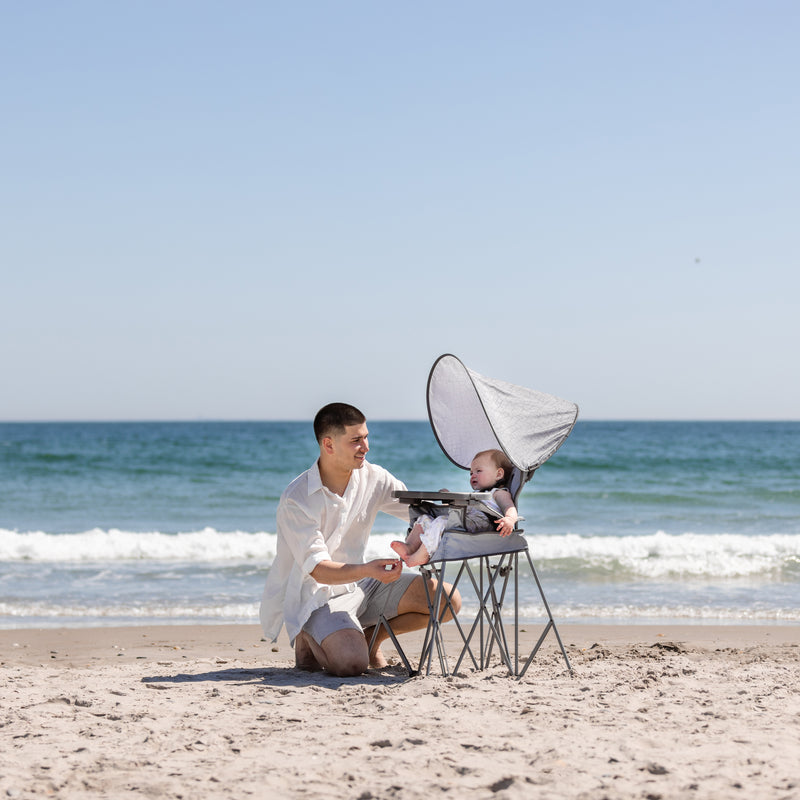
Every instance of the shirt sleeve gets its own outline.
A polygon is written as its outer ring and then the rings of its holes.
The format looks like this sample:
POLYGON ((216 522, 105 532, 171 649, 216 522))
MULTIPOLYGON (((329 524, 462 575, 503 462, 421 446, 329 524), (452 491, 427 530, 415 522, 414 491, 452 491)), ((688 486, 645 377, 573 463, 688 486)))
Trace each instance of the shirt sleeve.
POLYGON ((319 528, 319 522, 313 518, 293 500, 286 499, 279 504, 276 516, 278 539, 287 545, 296 563, 300 566, 303 573, 308 574, 321 562, 332 560, 322 533, 319 528))
POLYGON ((379 510, 396 517, 407 522, 409 521, 409 504, 401 502, 392 496, 394 491, 406 491, 406 485, 386 470, 384 485, 384 497, 379 507, 379 510))

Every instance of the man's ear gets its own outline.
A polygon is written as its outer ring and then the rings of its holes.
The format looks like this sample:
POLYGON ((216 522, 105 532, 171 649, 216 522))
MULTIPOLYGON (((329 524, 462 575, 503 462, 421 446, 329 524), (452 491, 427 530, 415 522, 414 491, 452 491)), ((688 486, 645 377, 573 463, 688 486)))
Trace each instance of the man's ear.
POLYGON ((327 436, 322 438, 321 445, 322 450, 329 455, 333 453, 333 441, 332 437, 327 436))

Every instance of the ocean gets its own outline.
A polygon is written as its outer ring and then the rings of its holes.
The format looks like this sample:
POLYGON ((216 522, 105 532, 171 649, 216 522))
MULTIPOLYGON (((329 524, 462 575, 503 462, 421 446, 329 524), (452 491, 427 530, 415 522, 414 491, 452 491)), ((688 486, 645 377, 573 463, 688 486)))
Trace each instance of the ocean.
MULTIPOLYGON (((146 422, 138 423, 0 423, 0 628, 166 624, 255 623, 263 584, 276 551, 275 510, 283 487, 315 460, 317 448, 309 422, 146 422)), ((534 561, 557 622, 792 624, 800 623, 800 422, 604 422, 579 420, 569 439, 524 489, 519 504, 534 561)), ((468 491, 467 473, 451 464, 438 447, 428 422, 370 421, 370 460, 386 467, 411 489, 468 491)), ((401 522, 381 514, 373 531, 367 557, 391 557, 390 541, 405 534, 401 522)), ((523 620, 535 621, 543 615, 534 583, 522 571, 520 604, 523 620)), ((474 609, 466 596, 464 614, 474 609)))

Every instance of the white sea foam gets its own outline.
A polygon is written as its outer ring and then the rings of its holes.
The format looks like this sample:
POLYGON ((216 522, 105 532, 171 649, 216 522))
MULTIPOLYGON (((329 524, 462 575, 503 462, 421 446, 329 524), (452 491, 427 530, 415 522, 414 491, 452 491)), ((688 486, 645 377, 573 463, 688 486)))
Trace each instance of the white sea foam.
MULTIPOLYGON (((687 576, 717 578, 778 575, 788 570, 800 575, 800 535, 685 534, 675 535, 658 532, 649 536, 579 536, 573 534, 529 537, 530 551, 538 567, 578 577, 582 574, 621 578, 630 577, 665 579, 687 576)), ((268 532, 217 531, 211 527, 198 531, 177 533, 141 532, 95 529, 79 533, 53 534, 39 531, 21 532, 0 529, 0 560, 7 562, 42 562, 57 563, 140 561, 222 562, 252 562, 267 568, 275 557, 277 541, 276 534, 268 532)), ((402 534, 382 533, 370 537, 366 558, 394 557, 389 544, 402 534)))
POLYGON ((28 603, 0 603, 0 616, 28 618, 32 617, 75 618, 87 617, 112 620, 129 618, 134 619, 217 619, 225 620, 240 619, 256 621, 258 616, 258 603, 231 603, 216 605, 200 605, 196 606, 173 604, 111 605, 107 606, 59 605, 54 603, 30 602, 28 603))
MULTIPOLYGON (((568 573, 578 578, 582 572, 616 577, 671 578, 686 576, 717 578, 742 577, 775 573, 793 567, 800 573, 800 536, 790 535, 687 534, 675 535, 658 532, 652 535, 636 536, 580 536, 572 534, 553 536, 528 536, 530 551, 537 567, 568 573)), ((380 537, 373 536, 371 541, 376 549, 380 537)))
POLYGON ((200 605, 196 606, 173 604, 116 605, 102 606, 69 604, 63 605, 33 602, 0 603, 0 629, 35 627, 87 626, 98 627, 107 626, 153 624, 163 625, 178 624, 195 624, 215 622, 258 624, 258 603, 231 603, 216 605, 200 605))
POLYGON ((0 560, 10 561, 55 562, 109 562, 130 560, 208 562, 257 560, 268 565, 274 559, 276 548, 276 535, 271 533, 221 532, 210 527, 200 531, 176 533, 140 532, 95 529, 79 533, 63 534, 52 534, 39 531, 27 532, 0 530, 0 560))
MULTIPOLYGON (((676 620, 685 622, 756 623, 783 623, 800 621, 800 607, 786 607, 698 605, 677 602, 657 604, 609 603, 554 603, 550 605, 555 621, 560 622, 632 622, 676 620)), ((541 603, 521 601, 518 611, 521 624, 547 622, 546 613, 541 603)), ((462 594, 463 603, 459 618, 462 623, 468 626, 475 620, 478 610, 476 599, 470 592, 462 594)), ((502 613, 503 619, 512 620, 515 613, 513 603, 505 603, 502 613)))
MULTIPOLYGON (((800 608, 764 608, 756 606, 744 607, 729 607, 709 605, 694 606, 690 604, 635 605, 622 603, 617 605, 607 604, 556 604, 550 607, 557 621, 599 621, 640 622, 644 620, 698 622, 763 623, 768 622, 779 623, 800 621, 800 608)), ((521 620, 544 619, 542 609, 534 605, 521 605, 519 611, 521 620)), ((511 616, 514 609, 504 609, 504 616, 511 616)), ((465 609, 466 613, 472 613, 468 605, 465 609)))
POLYGON ((579 568, 603 571, 618 575, 621 571, 630 575, 654 579, 687 576, 722 578, 740 577, 778 572, 788 567, 800 567, 800 536, 779 534, 768 535, 700 534, 689 533, 674 535, 658 532, 652 535, 615 537, 611 536, 585 537, 574 535, 536 537, 531 539, 530 548, 535 560, 544 563, 571 563, 579 568))
MULTIPOLYGON (((196 606, 177 604, 112 605, 104 606, 24 602, 20 603, 0 603, 0 628, 28 627, 34 619, 36 626, 59 626, 72 622, 82 625, 167 624, 194 623, 213 621, 258 624, 258 603, 224 603, 219 605, 201 604, 196 606)), ((800 608, 727 607, 682 605, 678 603, 657 605, 607 604, 564 604, 553 604, 551 611, 558 622, 621 622, 664 621, 738 623, 777 623, 800 622, 800 608)), ((547 622, 542 607, 537 604, 521 604, 519 610, 520 624, 525 625, 547 622)), ((468 630, 478 611, 473 597, 466 595, 459 619, 468 630)), ((513 618, 513 606, 507 604, 502 615, 507 621, 513 618)))

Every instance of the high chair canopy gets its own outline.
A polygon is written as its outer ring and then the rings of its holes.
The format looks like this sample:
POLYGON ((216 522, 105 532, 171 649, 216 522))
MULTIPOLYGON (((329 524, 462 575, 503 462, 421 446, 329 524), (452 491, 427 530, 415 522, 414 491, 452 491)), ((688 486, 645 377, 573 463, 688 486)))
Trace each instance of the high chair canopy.
POLYGON ((427 406, 432 429, 443 452, 457 466, 468 469, 475 454, 485 449, 499 449, 505 452, 512 463, 528 477, 557 451, 574 427, 578 413, 578 405, 552 395, 483 376, 469 369, 455 355, 445 354, 437 359, 430 371, 427 389, 427 406))

